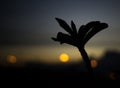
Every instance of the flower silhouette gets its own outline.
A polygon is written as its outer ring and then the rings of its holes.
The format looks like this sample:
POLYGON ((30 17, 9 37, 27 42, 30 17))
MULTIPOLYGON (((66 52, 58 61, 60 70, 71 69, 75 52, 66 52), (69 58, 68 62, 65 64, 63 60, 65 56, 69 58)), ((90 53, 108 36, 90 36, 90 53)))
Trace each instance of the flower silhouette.
POLYGON ((92 69, 90 61, 88 56, 84 48, 86 43, 88 42, 88 40, 92 38, 95 34, 104 29, 108 27, 108 24, 104 23, 102 23, 99 21, 92 21, 88 23, 85 25, 81 25, 81 26, 77 32, 76 26, 72 20, 71 23, 71 27, 63 20, 59 18, 55 18, 59 24, 64 30, 68 32, 68 34, 62 33, 63 32, 58 32, 57 37, 58 38, 54 38, 52 37, 53 40, 56 41, 60 42, 60 44, 66 43, 77 47, 79 50, 82 56, 82 57, 86 64, 86 66, 90 74, 94 73, 93 72, 93 69, 92 69))

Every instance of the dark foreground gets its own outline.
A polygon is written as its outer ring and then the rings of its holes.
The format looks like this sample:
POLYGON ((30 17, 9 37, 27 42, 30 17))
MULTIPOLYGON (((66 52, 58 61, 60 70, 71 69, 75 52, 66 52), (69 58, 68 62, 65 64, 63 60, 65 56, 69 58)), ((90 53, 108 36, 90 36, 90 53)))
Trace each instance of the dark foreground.
POLYGON ((67 87, 78 88, 90 86, 88 87, 97 87, 95 88, 102 86, 100 87, 105 87, 105 85, 110 86, 119 86, 120 84, 117 82, 120 82, 120 80, 116 78, 113 76, 108 76, 104 74, 98 73, 100 72, 95 72, 93 78, 90 77, 88 73, 84 71, 80 71, 79 69, 75 69, 74 67, 64 67, 56 66, 41 66, 43 65, 38 66, 28 65, 30 66, 22 67, 0 67, 0 83, 3 84, 7 85, 7 83, 11 83, 9 84, 13 85, 17 83, 19 85, 24 85, 24 84, 29 86, 33 85, 36 86, 36 85, 41 88, 49 87, 50 88, 54 87, 57 88, 69 88, 67 87))

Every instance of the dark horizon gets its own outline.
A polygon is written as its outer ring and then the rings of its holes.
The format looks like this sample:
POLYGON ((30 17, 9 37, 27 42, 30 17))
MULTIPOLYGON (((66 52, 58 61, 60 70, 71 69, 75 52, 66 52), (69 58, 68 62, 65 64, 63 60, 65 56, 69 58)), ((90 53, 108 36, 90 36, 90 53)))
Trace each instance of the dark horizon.
MULTIPOLYGON (((64 86, 69 84, 69 86, 73 85, 78 87, 79 86, 83 86, 83 84, 81 85, 77 85, 80 83, 84 83, 88 84, 93 83, 97 83, 96 85, 98 86, 98 82, 100 86, 104 86, 106 83, 104 85, 104 82, 112 82, 112 84, 107 85, 109 86, 114 85, 115 87, 114 83, 115 81, 115 83, 120 81, 120 59, 119 61, 120 56, 120 52, 118 52, 108 51, 99 61, 98 59, 98 63, 97 67, 94 68, 94 77, 93 79, 89 79, 89 75, 85 66, 85 64, 84 62, 69 64, 51 64, 53 65, 47 64, 41 64, 37 62, 38 63, 30 62, 25 65, 26 66, 20 67, 16 67, 12 66, 4 67, 0 65, 0 67, 1 75, 0 75, 2 83, 3 83, 5 82, 3 80, 7 80, 8 81, 4 83, 11 82, 9 81, 11 81, 15 83, 16 81, 21 83, 21 86, 24 82, 27 83, 31 83, 34 84, 34 82, 38 82, 38 80, 41 87, 42 83, 50 84, 54 86, 58 86, 60 82, 65 82, 65 84, 61 84, 61 86, 64 86), (56 84, 51 84, 54 83, 56 84), (111 63, 112 61, 112 65, 111 63), (23 82, 20 82, 21 81, 23 82)), ((28 84, 30 85, 32 84, 28 84)), ((94 58, 93 59, 94 61, 94 58)))

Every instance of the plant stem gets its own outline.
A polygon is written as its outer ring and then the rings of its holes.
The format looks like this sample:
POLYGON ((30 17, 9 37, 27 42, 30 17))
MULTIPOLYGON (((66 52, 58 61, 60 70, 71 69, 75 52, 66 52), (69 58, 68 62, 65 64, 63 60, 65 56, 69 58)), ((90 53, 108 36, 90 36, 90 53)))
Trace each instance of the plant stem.
POLYGON ((92 69, 90 60, 87 53, 84 48, 78 48, 81 54, 83 59, 86 64, 87 70, 88 68, 88 72, 91 78, 92 76, 93 78, 93 69, 92 69))

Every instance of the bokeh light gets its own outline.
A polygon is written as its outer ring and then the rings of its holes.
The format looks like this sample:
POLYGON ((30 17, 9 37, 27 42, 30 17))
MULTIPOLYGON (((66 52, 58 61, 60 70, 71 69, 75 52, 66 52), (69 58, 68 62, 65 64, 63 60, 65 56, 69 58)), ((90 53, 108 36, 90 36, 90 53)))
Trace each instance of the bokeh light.
POLYGON ((64 53, 63 53, 59 56, 59 60, 62 62, 68 62, 69 61, 69 57, 68 54, 64 53))
POLYGON ((7 60, 8 62, 12 64, 16 63, 17 59, 16 61, 16 56, 12 55, 8 55, 7 60))
POLYGON ((98 64, 96 60, 91 60, 91 66, 92 68, 96 68, 98 64))

